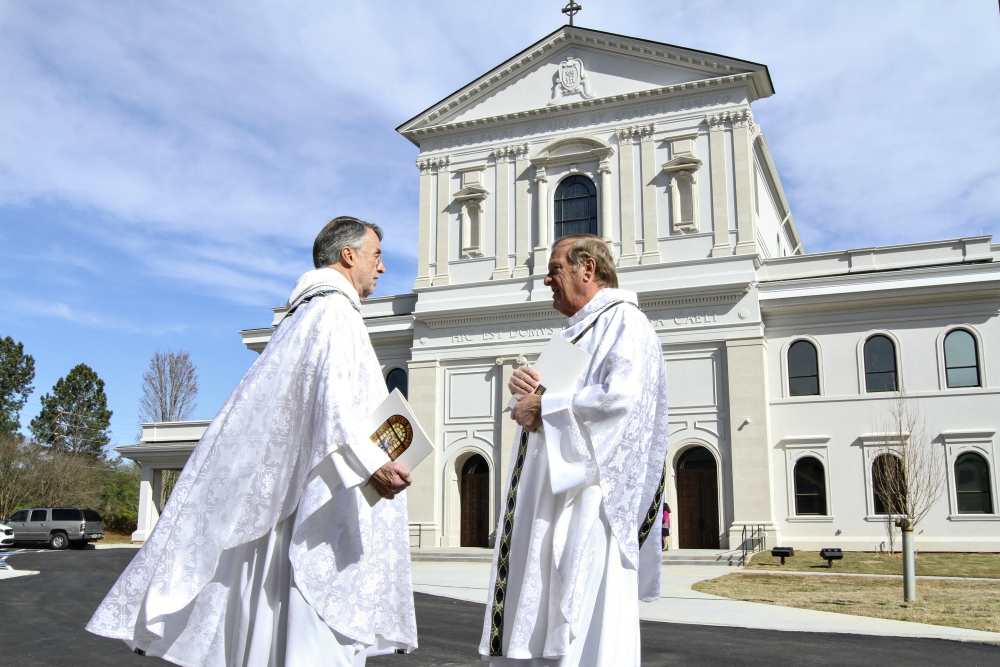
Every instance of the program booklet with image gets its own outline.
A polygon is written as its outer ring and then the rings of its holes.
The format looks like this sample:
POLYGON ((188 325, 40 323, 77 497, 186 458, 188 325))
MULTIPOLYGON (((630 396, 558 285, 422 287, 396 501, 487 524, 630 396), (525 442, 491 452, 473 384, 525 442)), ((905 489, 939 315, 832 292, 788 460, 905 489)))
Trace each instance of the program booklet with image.
MULTIPOLYGON (((372 442, 388 456, 389 460, 396 461, 411 471, 432 452, 433 445, 420 425, 407 402, 398 389, 394 389, 369 417, 372 442)), ((382 498, 367 482, 361 486, 362 493, 372 507, 382 498)))

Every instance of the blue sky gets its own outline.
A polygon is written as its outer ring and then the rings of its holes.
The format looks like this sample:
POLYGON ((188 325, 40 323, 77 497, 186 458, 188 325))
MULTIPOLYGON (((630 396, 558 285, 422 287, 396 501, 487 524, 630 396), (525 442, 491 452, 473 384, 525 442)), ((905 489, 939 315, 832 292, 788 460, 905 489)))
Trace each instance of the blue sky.
MULTIPOLYGON (((563 24, 560 1, 424 2, 411 1, 61 2, 0 0, 0 333, 21 341, 36 360, 36 390, 20 419, 25 425, 37 411, 39 397, 76 363, 88 363, 107 383, 116 444, 130 444, 136 431, 139 381, 155 348, 190 349, 202 382, 195 418, 210 419, 257 355, 243 348, 236 331, 270 324, 270 307, 283 303, 296 277, 310 266, 311 240, 324 222, 338 214, 353 214, 383 224, 389 273, 380 281, 379 295, 409 291, 415 272, 417 184, 416 148, 393 130, 398 124, 563 24)), ((754 105, 755 118, 766 132, 808 252, 1000 232, 1000 14, 995 0, 860 2, 696 0, 589 0, 576 21, 583 26, 710 51, 768 64, 778 94, 754 105)))

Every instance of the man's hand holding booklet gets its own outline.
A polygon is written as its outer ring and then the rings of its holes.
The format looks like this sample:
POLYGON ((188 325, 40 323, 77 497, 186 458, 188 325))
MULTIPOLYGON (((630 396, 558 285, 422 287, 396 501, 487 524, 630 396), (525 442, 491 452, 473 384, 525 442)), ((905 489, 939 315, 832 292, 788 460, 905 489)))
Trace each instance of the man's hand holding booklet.
POLYGON ((374 506, 383 496, 390 497, 397 492, 403 482, 403 488, 410 483, 409 473, 432 452, 433 445, 420 425, 403 395, 396 388, 369 417, 369 423, 372 443, 386 455, 387 464, 374 473, 371 479, 360 488, 369 505, 374 506))

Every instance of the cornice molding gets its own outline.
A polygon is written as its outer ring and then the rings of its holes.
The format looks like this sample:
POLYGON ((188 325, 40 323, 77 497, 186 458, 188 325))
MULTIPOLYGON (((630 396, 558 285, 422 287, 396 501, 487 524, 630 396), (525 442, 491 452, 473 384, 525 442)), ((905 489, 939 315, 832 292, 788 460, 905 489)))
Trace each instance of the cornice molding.
MULTIPOLYGON (((747 87, 751 101, 769 96, 774 92, 766 66, 733 58, 692 50, 652 41, 582 28, 563 26, 513 57, 399 126, 397 130, 412 141, 432 127, 449 125, 440 121, 469 107, 485 95, 489 95, 520 75, 536 66, 540 59, 546 59, 552 51, 566 46, 585 47, 590 50, 656 63, 707 75, 712 78, 633 94, 658 94, 691 88, 719 86, 725 83, 739 83, 747 87)), ((634 95, 571 102, 537 109, 535 113, 564 110, 585 105, 600 105, 634 95)), ((496 116, 482 122, 497 121, 496 116)))
POLYGON ((556 140, 550 143, 529 161, 537 168, 536 180, 545 180, 545 169, 572 164, 606 161, 614 152, 614 148, 598 138, 587 135, 576 135, 556 140), (568 148, 573 152, 559 152, 568 148))

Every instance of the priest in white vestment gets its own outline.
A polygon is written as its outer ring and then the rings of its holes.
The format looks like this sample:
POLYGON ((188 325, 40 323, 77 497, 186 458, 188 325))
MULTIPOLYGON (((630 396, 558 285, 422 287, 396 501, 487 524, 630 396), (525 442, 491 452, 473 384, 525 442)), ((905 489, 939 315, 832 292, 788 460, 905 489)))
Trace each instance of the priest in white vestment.
POLYGON ((639 667, 640 659, 638 600, 652 601, 659 597, 661 555, 659 538, 668 430, 666 377, 661 345, 649 321, 638 308, 636 293, 618 289, 613 260, 604 242, 594 235, 563 237, 553 249, 545 284, 552 289, 555 309, 568 317, 568 328, 559 334, 593 356, 572 391, 535 393, 547 380, 528 365, 516 370, 508 387, 519 399, 511 414, 517 423, 510 475, 497 535, 485 625, 479 653, 494 667, 639 667))
POLYGON ((333 219, 318 235, 313 250, 315 267, 298 280, 288 302, 289 309, 266 347, 219 412, 195 448, 151 534, 91 619, 88 631, 123 641, 138 652, 189 667, 359 667, 369 655, 416 649, 417 643, 411 580, 405 488, 410 474, 371 443, 367 417, 388 395, 360 310, 360 302, 373 293, 382 265, 379 227, 350 217, 333 219), (384 499, 371 508, 358 487, 369 482, 384 499))

